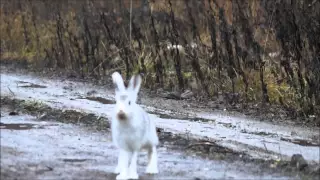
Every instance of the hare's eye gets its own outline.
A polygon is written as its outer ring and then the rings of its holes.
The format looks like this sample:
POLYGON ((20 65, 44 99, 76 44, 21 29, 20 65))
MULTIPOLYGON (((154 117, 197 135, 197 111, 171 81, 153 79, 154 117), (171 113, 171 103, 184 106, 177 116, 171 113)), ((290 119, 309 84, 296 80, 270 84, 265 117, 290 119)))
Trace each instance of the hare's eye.
POLYGON ((128 104, 131 105, 131 101, 129 101, 128 104))

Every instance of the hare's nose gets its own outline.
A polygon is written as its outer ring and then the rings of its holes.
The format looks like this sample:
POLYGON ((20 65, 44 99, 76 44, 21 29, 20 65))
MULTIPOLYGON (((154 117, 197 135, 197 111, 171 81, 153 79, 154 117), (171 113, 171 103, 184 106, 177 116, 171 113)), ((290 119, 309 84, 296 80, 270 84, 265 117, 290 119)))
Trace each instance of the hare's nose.
POLYGON ((118 119, 121 120, 126 120, 126 113, 125 115, 124 111, 120 110, 118 113, 118 119))

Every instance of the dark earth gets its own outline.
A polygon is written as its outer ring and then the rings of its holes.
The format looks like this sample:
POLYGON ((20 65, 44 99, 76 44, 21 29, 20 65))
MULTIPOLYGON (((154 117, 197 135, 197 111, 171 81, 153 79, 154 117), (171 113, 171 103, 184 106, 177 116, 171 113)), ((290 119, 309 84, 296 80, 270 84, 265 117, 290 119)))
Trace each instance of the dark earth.
MULTIPOLYGON (((21 79, 13 86, 1 86, 1 179, 115 179, 115 174, 111 173, 116 164, 117 150, 111 145, 108 115, 86 112, 77 108, 65 108, 63 100, 59 101, 64 95, 55 95, 58 101, 50 100, 45 101, 23 95, 25 89, 29 89, 33 92, 43 92, 50 87, 45 84, 31 82, 23 76, 44 77, 66 84, 60 89, 77 93, 67 82, 81 82, 78 78, 68 76, 64 73, 59 74, 45 72, 46 76, 41 72, 28 72, 22 69, 10 68, 6 66, 1 66, 1 74, 17 74, 21 79), (58 105, 56 106, 50 105, 51 101, 58 105), (22 89, 18 94, 17 89, 22 89)), ((159 147, 159 162, 160 174, 153 176, 147 176, 144 172, 146 161, 146 153, 142 152, 138 162, 140 179, 262 179, 318 179, 320 173, 319 158, 312 160, 307 160, 298 152, 289 157, 275 158, 265 158, 259 153, 274 155, 267 148, 263 150, 253 147, 247 147, 251 151, 243 151, 221 145, 221 139, 210 138, 184 132, 173 131, 166 128, 158 127, 158 133, 161 143, 159 147), (258 156, 251 153, 255 152, 258 156)), ((267 122, 277 126, 285 125, 306 128, 312 127, 316 121, 311 119, 302 123, 284 116, 285 112, 275 108, 273 118, 269 118, 271 111, 265 112, 253 108, 247 108, 249 116, 242 115, 240 109, 231 111, 229 106, 217 101, 200 101, 194 98, 180 100, 167 98, 166 92, 154 92, 143 90, 139 102, 144 105, 154 107, 145 109, 161 119, 183 119, 184 121, 210 123, 216 124, 232 130, 236 128, 235 123, 215 121, 216 119, 193 116, 194 113, 218 111, 223 115, 246 117, 253 117, 256 122, 267 122)), ((76 97, 69 97, 70 101, 91 101, 105 106, 114 104, 112 99, 98 96, 98 86, 111 81, 107 80, 103 83, 89 83, 90 79, 83 82, 96 90, 88 90, 86 94, 80 94, 76 97)), ((280 137, 280 142, 292 143, 301 146, 319 148, 319 137, 316 133, 309 139, 280 137)), ((276 132, 272 133, 242 129, 241 133, 264 137, 276 137, 280 135, 276 132)), ((111 85, 104 85, 106 94, 113 90, 111 85)), ((313 127, 315 132, 320 129, 313 127)), ((1 85, 4 82, 1 75, 1 85)))

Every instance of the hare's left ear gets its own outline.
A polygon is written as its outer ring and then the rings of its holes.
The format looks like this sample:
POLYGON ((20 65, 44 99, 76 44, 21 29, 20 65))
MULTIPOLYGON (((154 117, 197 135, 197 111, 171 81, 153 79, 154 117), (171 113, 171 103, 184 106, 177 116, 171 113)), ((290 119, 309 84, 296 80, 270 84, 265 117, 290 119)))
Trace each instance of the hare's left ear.
POLYGON ((122 77, 118 72, 114 72, 112 75, 112 79, 115 86, 116 92, 119 91, 124 92, 125 90, 124 82, 122 77))
POLYGON ((130 80, 128 87, 129 88, 135 92, 137 95, 139 91, 141 86, 142 80, 141 75, 139 74, 135 75, 133 75, 130 80))

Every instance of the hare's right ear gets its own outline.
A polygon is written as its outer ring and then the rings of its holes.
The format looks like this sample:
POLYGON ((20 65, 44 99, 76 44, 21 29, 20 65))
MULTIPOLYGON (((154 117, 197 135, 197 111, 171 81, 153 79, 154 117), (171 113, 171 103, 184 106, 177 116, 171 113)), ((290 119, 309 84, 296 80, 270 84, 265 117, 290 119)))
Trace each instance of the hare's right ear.
POLYGON ((133 90, 137 95, 139 91, 141 86, 142 80, 141 75, 139 74, 135 75, 133 75, 130 80, 129 83, 128 88, 131 88, 129 89, 133 90))
POLYGON ((112 75, 112 79, 114 84, 116 88, 116 91, 125 91, 125 89, 124 82, 122 77, 118 72, 114 72, 112 75))

